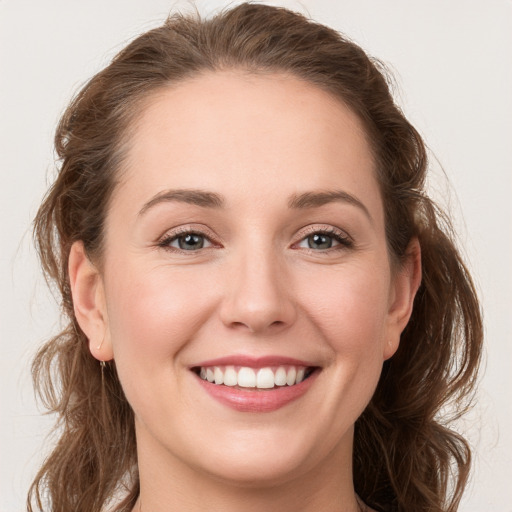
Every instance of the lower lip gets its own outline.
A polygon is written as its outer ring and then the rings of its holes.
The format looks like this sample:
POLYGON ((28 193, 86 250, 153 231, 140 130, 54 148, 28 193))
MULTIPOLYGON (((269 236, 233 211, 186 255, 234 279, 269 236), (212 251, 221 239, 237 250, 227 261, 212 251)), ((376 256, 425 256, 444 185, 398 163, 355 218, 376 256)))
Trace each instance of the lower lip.
POLYGON ((306 393, 314 382, 319 372, 317 369, 306 379, 300 383, 292 386, 284 386, 266 390, 262 389, 252 388, 248 390, 222 385, 217 385, 197 377, 200 384, 207 393, 219 402, 239 412, 271 412, 281 408, 289 403, 298 399, 306 393))

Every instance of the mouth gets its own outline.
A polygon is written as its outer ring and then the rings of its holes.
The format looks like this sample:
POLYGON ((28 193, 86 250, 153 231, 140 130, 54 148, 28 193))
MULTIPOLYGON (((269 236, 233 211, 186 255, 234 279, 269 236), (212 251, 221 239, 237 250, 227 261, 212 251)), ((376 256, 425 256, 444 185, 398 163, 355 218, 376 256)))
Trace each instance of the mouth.
POLYGON ((222 365, 217 365, 213 366, 203 366, 193 367, 192 370, 202 380, 218 386, 225 386, 237 389, 257 391, 260 390, 269 390, 287 387, 296 386, 313 375, 320 368, 312 366, 292 365, 267 366, 259 368, 255 368, 248 366, 222 365))
POLYGON ((200 363, 196 366, 190 367, 202 389, 216 401, 238 412, 266 413, 274 411, 303 397, 313 385, 323 368, 303 361, 287 358, 277 357, 269 357, 255 358, 239 356, 233 356, 200 363))

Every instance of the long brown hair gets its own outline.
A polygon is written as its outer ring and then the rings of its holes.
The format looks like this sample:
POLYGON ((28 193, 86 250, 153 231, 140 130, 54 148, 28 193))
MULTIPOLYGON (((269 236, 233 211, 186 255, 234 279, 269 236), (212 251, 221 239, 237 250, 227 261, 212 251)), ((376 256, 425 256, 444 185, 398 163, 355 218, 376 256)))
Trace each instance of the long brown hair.
POLYGON ((103 226, 110 198, 123 164, 126 143, 145 99, 156 90, 201 72, 235 68, 257 73, 285 72, 323 88, 347 104, 363 121, 374 156, 385 209, 387 237, 391 256, 399 262, 413 236, 418 238, 421 244, 423 281, 416 297, 412 317, 402 335, 399 350, 385 365, 374 397, 356 424, 354 444, 354 482, 356 491, 368 505, 382 511, 455 512, 464 489, 470 466, 469 444, 449 427, 445 404, 452 404, 453 417, 462 414, 472 395, 481 352, 482 322, 474 286, 455 245, 449 221, 424 192, 427 158, 424 142, 393 101, 383 66, 366 55, 361 48, 335 31, 288 10, 264 5, 244 4, 206 20, 195 16, 172 15, 163 25, 140 36, 116 56, 110 65, 91 79, 70 104, 58 126, 54 142, 60 159, 59 172, 35 219, 35 237, 45 274, 62 295, 62 307, 69 325, 40 349, 33 365, 34 383, 49 410, 58 414, 58 442, 37 475, 29 493, 28 510, 51 510, 55 512, 99 512, 107 506, 118 512, 130 511, 139 493, 133 415, 118 380, 114 361, 103 370, 89 352, 87 341, 74 316, 67 269, 69 249, 74 241, 82 240, 90 258, 101 262, 103 226))

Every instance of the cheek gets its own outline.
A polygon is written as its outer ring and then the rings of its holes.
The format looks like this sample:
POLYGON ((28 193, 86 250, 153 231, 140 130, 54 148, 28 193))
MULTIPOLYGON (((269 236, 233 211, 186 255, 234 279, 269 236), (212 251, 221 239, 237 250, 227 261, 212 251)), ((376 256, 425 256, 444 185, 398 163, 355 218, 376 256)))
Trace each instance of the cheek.
POLYGON ((377 262, 374 266, 352 265, 329 272, 318 272, 302 282, 297 295, 304 298, 302 304, 305 311, 330 346, 336 357, 351 358, 375 359, 382 364, 382 355, 381 348, 387 337, 386 322, 389 304, 389 272, 386 266, 377 262))
POLYGON ((304 314, 316 331, 315 335, 319 343, 323 343, 327 350, 326 354, 328 363, 325 369, 325 377, 328 382, 328 390, 318 408, 318 414, 329 418, 330 432, 334 437, 325 437, 336 443, 336 433, 345 432, 349 427, 362 413, 371 399, 381 374, 383 361, 383 350, 387 337, 386 324, 389 300, 389 272, 383 263, 376 261, 369 265, 355 264, 346 266, 335 271, 320 271, 310 275, 309 280, 303 279, 300 295, 308 300, 302 302, 304 314))
POLYGON ((181 381, 174 379, 180 370, 180 353, 194 337, 210 316, 214 299, 205 292, 213 287, 199 287, 205 280, 193 279, 189 271, 180 269, 179 273, 163 266, 149 267, 142 265, 137 269, 133 262, 125 266, 120 263, 108 274, 111 278, 106 287, 110 333, 112 341, 115 362, 121 384, 128 401, 139 419, 161 415, 168 401, 179 404, 183 397, 181 381), (174 385, 169 386, 170 375, 174 385), (131 276, 127 280, 122 276, 131 276))
POLYGON ((201 279, 192 276, 186 269, 175 272, 165 267, 141 268, 123 268, 118 264, 106 289, 112 298, 107 297, 109 321, 115 358, 118 363, 128 363, 158 358, 170 360, 168 356, 174 356, 204 323, 212 308, 213 298, 206 293, 210 287, 201 279), (122 271, 130 279, 121 279, 119 275, 122 271))

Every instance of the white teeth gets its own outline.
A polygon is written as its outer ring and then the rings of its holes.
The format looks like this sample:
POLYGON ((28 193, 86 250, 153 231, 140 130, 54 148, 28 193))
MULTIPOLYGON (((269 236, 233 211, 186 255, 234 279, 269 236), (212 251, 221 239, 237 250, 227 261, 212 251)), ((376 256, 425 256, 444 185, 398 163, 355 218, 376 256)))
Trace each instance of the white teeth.
POLYGON ((228 386, 236 386, 238 382, 237 377, 237 373, 235 370, 233 366, 227 366, 224 372, 224 384, 228 386))
POLYGON ((224 375, 222 371, 219 367, 215 367, 214 370, 214 374, 215 384, 219 385, 224 383, 224 375))
POLYGON ((275 385, 279 386, 283 386, 286 385, 286 381, 287 375, 286 370, 285 368, 281 366, 277 370, 274 377, 275 385))
POLYGON ((288 386, 295 384, 296 380, 296 372, 297 374, 295 367, 290 367, 287 373, 286 382, 288 386))
POLYGON ((230 366, 200 367, 199 374, 200 378, 216 385, 237 386, 245 388, 271 389, 278 386, 292 386, 300 383, 305 379, 306 368, 292 366, 266 367, 256 370, 250 367, 241 367, 237 370, 234 366, 230 366))
POLYGON ((246 367, 242 367, 238 373, 238 385, 242 387, 256 387, 256 375, 253 369, 246 367))
POLYGON ((256 383, 256 387, 265 389, 274 388, 274 374, 271 368, 263 368, 258 370, 256 383))

